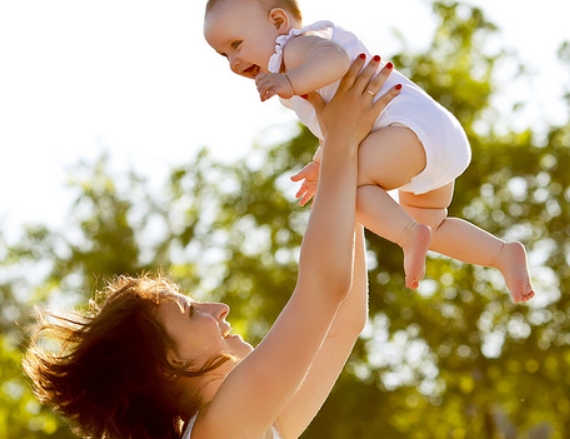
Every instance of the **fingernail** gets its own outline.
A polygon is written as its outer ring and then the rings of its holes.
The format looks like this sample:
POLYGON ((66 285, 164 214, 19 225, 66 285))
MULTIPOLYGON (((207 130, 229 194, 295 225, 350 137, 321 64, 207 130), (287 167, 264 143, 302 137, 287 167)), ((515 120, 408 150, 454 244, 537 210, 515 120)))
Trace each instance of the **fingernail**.
POLYGON ((395 87, 396 90, 401 90, 402 86, 402 84, 397 84, 395 87))
POLYGON ((300 95, 300 97, 306 100, 308 100, 308 94, 302 94, 304 95, 300 95))
POLYGON ((366 60, 366 55, 363 53, 362 52, 359 56, 359 58, 364 60, 365 58, 366 60))
POLYGON ((375 62, 379 62, 381 59, 381 57, 377 55, 376 54, 373 58, 375 62))
POLYGON ((394 67, 392 62, 388 62, 386 65, 387 70, 388 69, 392 69, 394 67))

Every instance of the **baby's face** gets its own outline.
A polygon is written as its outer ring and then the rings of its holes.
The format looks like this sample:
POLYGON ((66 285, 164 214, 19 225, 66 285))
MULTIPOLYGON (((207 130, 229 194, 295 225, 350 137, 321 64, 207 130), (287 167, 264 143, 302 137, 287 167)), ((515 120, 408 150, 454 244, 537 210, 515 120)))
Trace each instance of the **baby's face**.
POLYGON ((282 9, 265 10, 263 3, 256 0, 233 0, 220 2, 206 15, 204 23, 204 35, 210 46, 220 54, 228 59, 232 72, 253 79, 260 73, 267 73, 269 59, 275 50, 275 41, 278 36, 289 31, 289 23, 287 15, 282 9))

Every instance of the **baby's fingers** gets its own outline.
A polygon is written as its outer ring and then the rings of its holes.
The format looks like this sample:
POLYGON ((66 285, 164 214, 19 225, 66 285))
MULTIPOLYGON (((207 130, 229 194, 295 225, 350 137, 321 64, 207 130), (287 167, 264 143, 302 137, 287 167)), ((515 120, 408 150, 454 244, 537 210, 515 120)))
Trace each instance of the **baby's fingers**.
POLYGON ((302 206, 306 205, 312 198, 314 194, 315 191, 310 188, 306 187, 304 187, 298 191, 296 198, 299 199, 299 205, 302 206))
POLYGON ((257 87, 260 87, 266 80, 268 76, 268 74, 266 73, 259 73, 255 78, 255 83, 257 87))
POLYGON ((294 182, 300 181, 301 180, 305 178, 304 173, 305 175, 305 171, 303 168, 302 170, 295 174, 290 177, 290 180, 294 182))
POLYGON ((307 191, 308 187, 307 189, 306 183, 302 183, 301 187, 298 190, 295 195, 295 198, 299 199, 300 198, 304 196, 307 191))
POLYGON ((306 193, 303 197, 299 202, 299 204, 302 208, 304 206, 312 199, 313 195, 313 194, 306 193))

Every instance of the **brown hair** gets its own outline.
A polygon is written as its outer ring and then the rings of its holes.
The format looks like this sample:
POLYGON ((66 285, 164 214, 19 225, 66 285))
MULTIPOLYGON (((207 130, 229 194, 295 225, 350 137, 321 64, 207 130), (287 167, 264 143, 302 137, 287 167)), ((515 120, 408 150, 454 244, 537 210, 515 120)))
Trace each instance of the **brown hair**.
POLYGON ((174 341, 156 318, 156 310, 162 300, 174 298, 174 293, 179 292, 179 286, 166 278, 159 276, 142 275, 138 277, 118 277, 96 296, 87 312, 60 314, 44 312, 39 315, 39 329, 34 336, 24 358, 24 369, 33 381, 35 391, 39 399, 70 420, 75 431, 84 437, 138 439, 180 438, 182 428, 182 416, 186 419, 198 409, 199 391, 184 395, 176 382, 181 376, 199 377, 228 360, 223 356, 213 359, 205 366, 197 370, 191 370, 189 363, 175 369, 167 360, 167 350, 174 347, 174 341), (58 352, 47 348, 57 342, 58 352))
MULTIPOLYGON (((297 0, 255 0, 267 6, 268 10, 274 8, 281 8, 288 12, 292 14, 294 18, 300 22, 302 21, 302 13, 299 5, 297 0)), ((205 10, 206 15, 217 5, 225 1, 232 1, 230 0, 208 0, 205 10)))

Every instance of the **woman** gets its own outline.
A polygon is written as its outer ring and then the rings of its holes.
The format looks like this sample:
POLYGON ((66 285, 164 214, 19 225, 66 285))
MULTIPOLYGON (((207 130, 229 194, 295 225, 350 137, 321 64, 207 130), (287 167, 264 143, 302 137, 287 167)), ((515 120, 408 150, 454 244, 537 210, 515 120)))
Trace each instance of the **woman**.
POLYGON ((374 104, 369 90, 378 92, 389 74, 388 68, 372 79, 379 62, 373 60, 364 68, 365 60, 358 57, 344 78, 334 99, 326 107, 317 95, 307 97, 317 110, 325 136, 320 181, 301 248, 297 285, 291 297, 273 326, 255 349, 232 332, 226 320, 229 310, 225 304, 199 303, 181 293, 171 281, 158 277, 121 278, 107 288, 102 306, 89 314, 61 317, 44 322, 44 329, 62 343, 63 350, 55 357, 38 343, 32 344, 25 358, 25 370, 33 380, 40 399, 70 419, 78 433, 86 437, 123 438, 153 438, 231 439, 298 438, 315 416, 331 390, 366 320, 366 277, 362 228, 355 225, 358 145, 366 136, 379 113, 398 92, 395 87, 374 104))

